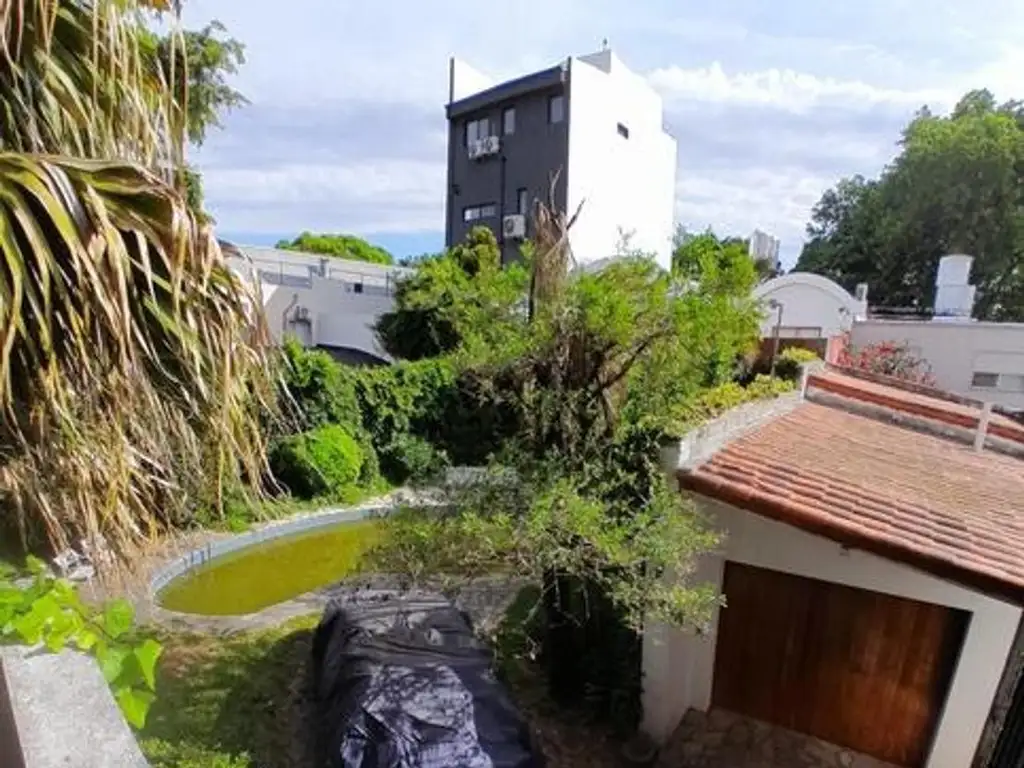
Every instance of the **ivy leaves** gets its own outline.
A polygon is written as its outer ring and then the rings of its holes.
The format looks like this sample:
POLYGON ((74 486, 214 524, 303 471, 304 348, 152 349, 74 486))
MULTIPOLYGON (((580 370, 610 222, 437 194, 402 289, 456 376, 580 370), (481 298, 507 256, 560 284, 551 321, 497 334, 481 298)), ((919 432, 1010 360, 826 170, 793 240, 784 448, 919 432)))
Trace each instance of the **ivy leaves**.
POLYGON ((53 654, 69 648, 94 655, 126 720, 137 729, 143 727, 155 695, 155 670, 163 647, 152 638, 139 638, 134 631, 134 609, 126 600, 114 600, 99 609, 86 605, 68 581, 52 577, 39 559, 29 558, 25 566, 31 577, 27 582, 15 582, 13 570, 0 570, 0 643, 15 643, 30 646, 42 645, 53 654))

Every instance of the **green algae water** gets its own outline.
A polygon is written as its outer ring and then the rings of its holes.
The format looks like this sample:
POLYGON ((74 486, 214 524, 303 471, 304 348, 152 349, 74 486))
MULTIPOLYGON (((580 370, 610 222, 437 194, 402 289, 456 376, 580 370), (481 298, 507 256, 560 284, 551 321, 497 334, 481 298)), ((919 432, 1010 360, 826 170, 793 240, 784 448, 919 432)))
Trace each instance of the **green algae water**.
POLYGON ((329 584, 359 570, 362 557, 379 535, 379 522, 359 521, 339 524, 259 543, 216 559, 170 582, 159 594, 159 605, 169 610, 205 615, 228 616, 252 613, 329 584))

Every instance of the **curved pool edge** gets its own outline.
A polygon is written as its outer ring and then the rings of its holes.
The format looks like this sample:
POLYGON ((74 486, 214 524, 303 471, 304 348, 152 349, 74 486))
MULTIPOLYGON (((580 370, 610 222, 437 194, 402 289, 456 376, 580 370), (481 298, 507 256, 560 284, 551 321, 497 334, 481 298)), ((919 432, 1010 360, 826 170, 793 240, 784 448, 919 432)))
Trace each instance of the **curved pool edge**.
MULTIPOLYGON (((174 558, 156 570, 150 578, 148 586, 149 599, 156 608, 167 614, 188 617, 214 618, 201 614, 192 614, 171 610, 161 607, 158 594, 172 582, 194 570, 227 555, 255 545, 341 523, 361 521, 377 515, 382 515, 400 506, 399 502, 382 502, 378 501, 355 507, 330 507, 284 520, 271 522, 251 531, 220 539, 211 540, 204 545, 174 558)), ((249 617, 258 614, 244 614, 249 617)), ((268 606, 267 610, 276 606, 268 606)))

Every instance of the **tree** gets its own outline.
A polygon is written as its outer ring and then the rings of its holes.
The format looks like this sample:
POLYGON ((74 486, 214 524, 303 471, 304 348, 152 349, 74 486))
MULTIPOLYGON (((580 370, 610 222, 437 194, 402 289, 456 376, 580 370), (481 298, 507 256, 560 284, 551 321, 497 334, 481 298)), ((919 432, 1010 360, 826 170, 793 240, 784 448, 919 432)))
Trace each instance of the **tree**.
POLYGON ((690 232, 680 225, 674 235, 672 263, 674 272, 682 277, 696 279, 701 271, 701 261, 710 258, 715 258, 736 266, 748 261, 753 267, 753 280, 751 287, 757 283, 775 276, 777 272, 775 263, 769 259, 753 259, 749 253, 749 240, 734 236, 719 238, 710 228, 698 235, 690 232))
POLYGON ((210 127, 222 127, 221 117, 224 112, 248 104, 248 100, 229 84, 229 76, 236 74, 245 60, 243 44, 234 38, 223 36, 227 29, 221 22, 214 20, 199 30, 175 30, 161 37, 149 30, 142 30, 142 48, 158 76, 171 89, 178 118, 184 120, 186 133, 191 143, 198 146, 203 143, 210 127))
MULTIPOLYGON (((634 703, 639 669, 637 634, 644 622, 661 619, 677 626, 701 625, 718 597, 711 591, 683 581, 665 583, 663 572, 688 573, 696 555, 713 546, 717 538, 665 480, 657 463, 661 441, 682 398, 729 376, 721 361, 730 361, 756 341, 759 315, 749 295, 755 276, 750 257, 718 259, 718 251, 698 260, 684 280, 661 269, 651 257, 628 255, 597 271, 571 270, 567 233, 571 220, 541 205, 535 223, 536 237, 528 263, 529 277, 502 307, 525 307, 527 311, 487 312, 478 287, 428 304, 454 320, 459 346, 450 352, 495 400, 516 414, 517 431, 504 446, 489 482, 454 492, 442 511, 425 516, 412 513, 395 517, 376 555, 380 567, 412 577, 445 576, 455 582, 494 567, 542 583, 541 604, 546 620, 546 653, 555 693, 577 696, 589 681, 634 703)), ((491 275, 486 266, 472 279, 451 259, 439 258, 448 281, 479 285, 491 275)))
POLYGON ((265 461, 259 414, 274 396, 266 333, 250 315, 251 295, 226 266, 208 225, 198 220, 172 185, 187 138, 174 94, 146 65, 140 8, 162 11, 164 3, 117 0, 10 0, 0 32, 0 191, 0 408, 0 482, 5 538, 17 533, 25 547, 48 542, 57 548, 86 538, 97 548, 105 541, 121 554, 152 532, 187 521, 192 506, 203 495, 219 504, 227 484, 248 483, 255 493, 265 461))
POLYGON ((809 238, 797 263, 797 269, 824 274, 851 291, 857 283, 868 282, 873 303, 881 306, 927 308, 934 302, 934 284, 939 258, 950 253, 966 253, 975 257, 971 281, 978 287, 974 317, 991 320, 1024 320, 1024 112, 1017 101, 998 105, 988 91, 968 92, 949 116, 935 116, 923 109, 904 130, 900 153, 876 180, 846 179, 824 194, 814 211, 807 231, 809 238))
POLYGON ((333 257, 387 265, 394 264, 394 257, 386 250, 354 235, 336 234, 316 234, 304 232, 292 240, 281 240, 274 246, 280 249, 319 254, 333 257))
POLYGON ((458 349, 469 350, 507 348, 509 334, 517 331, 513 324, 526 289, 527 273, 522 265, 510 265, 502 270, 497 242, 489 227, 474 227, 463 242, 443 254, 422 258, 415 272, 399 281, 396 289, 394 310, 381 316, 376 327, 378 337, 386 352, 397 358, 415 360, 452 353, 458 349))
MULTIPOLYGON (((241 93, 230 86, 228 80, 244 62, 244 46, 237 39, 220 37, 227 30, 220 22, 214 21, 199 31, 176 29, 162 36, 144 27, 138 30, 140 52, 153 76, 171 91, 170 115, 194 146, 201 146, 210 127, 222 127, 221 117, 224 112, 249 103, 241 93)), ((203 211, 202 173, 182 160, 178 170, 175 186, 183 191, 193 211, 203 211)))

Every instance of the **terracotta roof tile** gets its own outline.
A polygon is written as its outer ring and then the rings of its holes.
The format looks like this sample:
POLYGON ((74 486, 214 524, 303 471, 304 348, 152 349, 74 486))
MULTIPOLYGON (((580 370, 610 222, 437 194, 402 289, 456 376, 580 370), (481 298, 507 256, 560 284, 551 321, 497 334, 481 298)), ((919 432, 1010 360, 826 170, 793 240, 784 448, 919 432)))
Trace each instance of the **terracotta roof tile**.
MULTIPOLYGON (((980 418, 983 404, 979 401, 971 401, 966 398, 947 399, 937 390, 930 396, 922 392, 900 388, 894 379, 893 385, 886 385, 848 375, 833 369, 829 369, 810 375, 809 387, 823 389, 845 396, 970 429, 976 428, 980 418)), ((997 412, 990 415, 988 430, 990 434, 1024 444, 1024 425, 997 412)))
POLYGON ((1024 460, 990 451, 975 452, 971 446, 807 401, 789 413, 725 446, 701 466, 680 475, 682 486, 854 546, 886 556, 1016 602, 1024 602, 1024 460))

